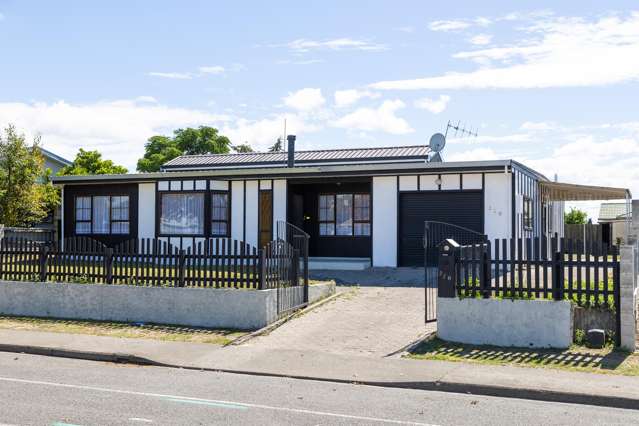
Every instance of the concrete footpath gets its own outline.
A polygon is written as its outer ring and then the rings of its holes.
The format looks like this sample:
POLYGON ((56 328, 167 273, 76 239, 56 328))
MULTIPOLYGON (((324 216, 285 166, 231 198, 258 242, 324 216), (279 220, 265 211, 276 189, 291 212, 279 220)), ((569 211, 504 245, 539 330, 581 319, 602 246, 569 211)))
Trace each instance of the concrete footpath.
POLYGON ((364 384, 378 386, 445 391, 505 397, 639 409, 639 377, 569 372, 548 369, 499 366, 392 358, 379 358, 330 354, 325 352, 259 348, 250 346, 232 346, 222 347, 209 344, 187 343, 28 331, 0 330, 0 351, 69 357, 103 361, 126 362, 172 367, 231 372, 242 374, 277 376, 316 380, 364 384))

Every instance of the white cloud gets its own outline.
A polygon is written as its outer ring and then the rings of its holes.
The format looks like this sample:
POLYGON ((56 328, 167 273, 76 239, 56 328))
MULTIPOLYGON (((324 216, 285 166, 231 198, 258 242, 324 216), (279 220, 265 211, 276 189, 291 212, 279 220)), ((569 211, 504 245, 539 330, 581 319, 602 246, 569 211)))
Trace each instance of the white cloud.
POLYGON ((475 149, 465 150, 461 152, 454 152, 449 155, 443 152, 443 156, 445 161, 453 162, 458 161, 481 161, 486 160, 507 159, 490 148, 477 148, 475 149))
POLYGON ((375 51, 381 51, 389 49, 386 45, 380 44, 365 40, 361 40, 349 38, 342 38, 323 40, 302 39, 304 38, 294 40, 286 44, 286 47, 298 52, 307 52, 315 50, 331 50, 335 51, 346 50, 375 51))
POLYGON ((325 61, 321 59, 307 59, 297 60, 283 59, 285 60, 280 60, 276 61, 277 64, 282 65, 290 65, 288 64, 297 65, 309 65, 318 63, 322 63, 325 61))
POLYGON ((400 100, 385 100, 378 109, 370 108, 360 108, 351 113, 344 116, 336 121, 333 125, 336 127, 357 130, 370 131, 380 131, 392 134, 406 134, 414 131, 406 120, 395 115, 396 111, 405 107, 405 103, 400 100))
POLYGON ((370 86, 376 89, 403 90, 485 89, 490 88, 512 89, 599 86, 639 80, 639 11, 622 16, 610 16, 591 21, 581 18, 544 17, 537 20, 534 24, 523 29, 525 33, 517 43, 494 48, 455 53, 454 58, 471 60, 481 65, 477 70, 469 72, 452 72, 437 76, 415 79, 377 82, 370 86))
POLYGON ((171 107, 139 100, 118 100, 83 104, 74 104, 61 101, 50 103, 0 103, 0 127, 12 124, 30 136, 41 134, 44 147, 67 158, 73 158, 80 148, 100 150, 104 156, 128 167, 130 171, 134 171, 137 159, 143 155, 144 144, 149 137, 158 134, 170 134, 174 129, 188 126, 209 125, 218 126, 228 121, 230 117, 193 109, 171 107))
POLYGON ((304 111, 308 111, 316 109, 324 105, 325 101, 320 89, 316 88, 305 88, 294 92, 290 92, 283 100, 286 105, 297 110, 304 111))
POLYGON ((193 77, 191 73, 183 72, 149 72, 148 75, 150 76, 163 78, 174 79, 192 79, 193 77))
POLYGON ((142 103, 158 103, 157 99, 151 96, 140 96, 136 98, 135 97, 135 101, 142 103))
POLYGON ((558 128, 557 124, 552 122, 535 122, 527 121, 522 124, 521 127, 522 130, 543 131, 547 131, 554 130, 558 128))
POLYGON ((429 29, 433 31, 442 32, 459 31, 470 27, 471 23, 467 21, 459 20, 437 20, 439 21, 434 21, 429 24, 429 29))
POLYGON ((352 105, 358 101, 363 98, 375 99, 381 96, 379 95, 381 94, 366 90, 349 89, 347 90, 339 90, 334 93, 335 106, 340 108, 352 105))
POLYGON ((322 123, 316 123, 299 114, 280 114, 272 117, 256 120, 251 120, 240 118, 234 122, 230 122, 226 124, 220 129, 222 134, 226 135, 235 143, 241 143, 248 142, 256 151, 264 151, 274 144, 278 138, 283 136, 284 121, 286 118, 287 134, 296 134, 303 144, 303 135, 321 130, 322 123))
POLYGON ((478 45, 485 45, 490 44, 491 41, 493 36, 489 34, 479 34, 470 38, 469 41, 471 44, 478 45))
POLYGON ((217 65, 215 66, 202 66, 198 68, 198 71, 202 74, 221 74, 225 72, 225 68, 222 66, 217 65))
POLYGON ((415 108, 424 109, 434 114, 439 114, 445 110, 451 98, 447 95, 440 95, 437 99, 427 98, 418 99, 414 103, 415 108))

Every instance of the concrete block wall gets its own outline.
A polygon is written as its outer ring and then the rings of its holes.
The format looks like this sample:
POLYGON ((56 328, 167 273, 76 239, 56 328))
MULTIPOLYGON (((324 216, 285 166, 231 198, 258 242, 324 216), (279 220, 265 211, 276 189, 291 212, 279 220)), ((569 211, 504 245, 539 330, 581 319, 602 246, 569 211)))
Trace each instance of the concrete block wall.
POLYGON ((623 245, 620 249, 620 324, 621 349, 632 351, 636 350, 637 320, 637 296, 636 292, 637 286, 637 269, 638 267, 636 259, 637 253, 637 246, 636 245, 623 245))
POLYGON ((460 299, 439 297, 437 301, 437 334, 441 339, 455 342, 479 345, 490 345, 508 347, 567 348, 573 343, 573 323, 572 306, 569 301, 479 299, 471 298, 460 299))
MULTIPOLYGON (((0 314, 6 315, 130 322, 139 322, 181 325, 212 328, 224 328, 250 330, 261 328, 277 320, 277 290, 254 290, 154 287, 120 285, 22 282, 0 281, 0 314)), ((334 284, 323 284, 309 287, 309 301, 313 302, 335 292, 334 284)))

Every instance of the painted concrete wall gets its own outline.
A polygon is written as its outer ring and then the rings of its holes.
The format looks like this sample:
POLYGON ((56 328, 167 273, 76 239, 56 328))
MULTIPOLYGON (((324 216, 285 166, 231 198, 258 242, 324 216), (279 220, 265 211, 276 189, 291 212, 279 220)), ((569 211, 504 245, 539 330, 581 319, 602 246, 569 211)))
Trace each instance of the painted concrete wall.
POLYGON ((502 238, 511 238, 511 173, 493 173, 485 175, 484 204, 484 231, 489 239, 502 238))
POLYGON ((287 184, 286 180, 282 179, 280 180, 275 180, 273 183, 273 229, 275 234, 277 231, 277 221, 287 221, 287 184))
POLYGON ((468 298, 464 299, 450 298, 437 298, 437 334, 441 339, 461 343, 510 347, 567 348, 572 344, 573 326, 572 304, 568 301, 516 300, 482 299, 468 298))
POLYGON ((143 183, 138 185, 138 238, 155 238, 155 224, 156 216, 155 212, 156 206, 156 191, 154 183, 143 183))
POLYGON ((373 227, 373 266, 380 267, 397 267, 397 212, 398 208, 397 203, 397 178, 393 176, 391 177, 373 177, 372 193, 373 209, 372 213, 373 227))
POLYGON ((246 228, 245 241, 253 246, 257 246, 258 242, 258 213, 259 215, 258 206, 258 180, 252 180, 250 181, 246 181, 246 203, 245 207, 246 211, 246 228))
POLYGON ((231 184, 231 238, 239 240, 244 240, 244 181, 233 181, 231 184))
MULTIPOLYGON (((59 283, 39 283, 0 281, 0 314, 71 319, 82 319, 183 325, 213 328, 258 329, 277 320, 277 297, 276 290, 250 290, 152 287, 117 285, 59 283)), ((331 283, 309 287, 309 300, 313 302, 334 293, 335 285, 331 283)))

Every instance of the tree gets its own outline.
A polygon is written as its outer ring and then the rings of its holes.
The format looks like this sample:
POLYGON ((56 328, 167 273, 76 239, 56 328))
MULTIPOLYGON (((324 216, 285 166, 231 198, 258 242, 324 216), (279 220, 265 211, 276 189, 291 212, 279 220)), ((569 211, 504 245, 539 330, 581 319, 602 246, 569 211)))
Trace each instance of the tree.
POLYGON ((253 148, 248 144, 248 142, 243 143, 245 144, 236 145, 232 146, 232 148, 235 152, 240 153, 250 153, 254 152, 253 148))
POLYGON ((580 225, 586 224, 587 220, 587 212, 572 207, 568 213, 564 213, 564 220, 565 224, 582 224, 580 225))
POLYGON ((0 134, 0 223, 9 226, 28 226, 41 221, 59 202, 59 196, 45 173, 44 166, 44 159, 39 147, 40 138, 36 137, 31 145, 28 145, 23 134, 18 134, 12 125, 5 129, 4 137, 0 134))
POLYGON ((124 174, 129 171, 123 166, 116 165, 110 160, 102 160, 102 154, 96 150, 92 151, 87 151, 81 148, 75 158, 72 164, 61 169, 58 173, 60 175, 92 175, 115 174, 124 174))
POLYGON ((159 171, 161 166, 165 163, 181 155, 192 155, 214 153, 224 154, 229 153, 232 146, 230 140, 225 136, 219 134, 216 128, 205 126, 201 126, 196 128, 175 129, 173 137, 161 136, 152 136, 145 145, 145 155, 137 162, 137 170, 141 172, 154 172, 159 171))
POLYGON ((270 152, 280 152, 284 151, 283 144, 283 142, 281 138, 278 138, 275 144, 271 146, 268 150, 270 152))

